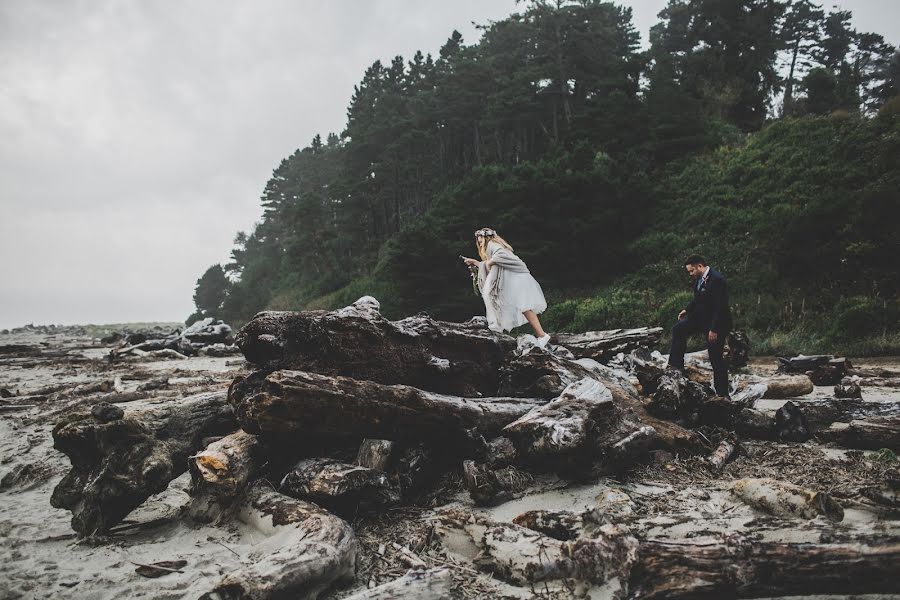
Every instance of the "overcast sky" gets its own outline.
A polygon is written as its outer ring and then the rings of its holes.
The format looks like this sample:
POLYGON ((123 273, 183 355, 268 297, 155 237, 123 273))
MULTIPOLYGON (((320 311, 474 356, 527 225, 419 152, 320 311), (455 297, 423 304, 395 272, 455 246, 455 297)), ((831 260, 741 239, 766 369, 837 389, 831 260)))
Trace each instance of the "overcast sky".
MULTIPOLYGON (((259 195, 279 160, 307 144, 316 133, 341 132, 349 99, 368 64, 400 54, 408 59, 418 49, 435 54, 454 28, 462 32, 465 42, 477 42, 478 34, 472 24, 501 19, 517 9, 514 0, 229 0, 55 0, 0 0, 0 329, 33 323, 102 323, 185 319, 193 310, 192 293, 197 279, 209 265, 227 260, 237 230, 250 230, 260 214, 259 195)), ((900 28, 900 3, 895 0, 843 0, 839 6, 855 11, 854 25, 860 30, 876 31, 897 45, 900 28)), ((644 38, 666 0, 632 0, 636 23, 644 38)))

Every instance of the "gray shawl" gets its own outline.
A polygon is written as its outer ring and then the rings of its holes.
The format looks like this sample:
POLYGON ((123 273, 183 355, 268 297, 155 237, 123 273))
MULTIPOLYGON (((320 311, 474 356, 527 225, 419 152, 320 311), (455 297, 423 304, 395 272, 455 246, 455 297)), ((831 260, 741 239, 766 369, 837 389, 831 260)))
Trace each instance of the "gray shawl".
MULTIPOLYGON (((525 263, 512 252, 495 242, 488 242, 488 259, 494 263, 491 269, 498 270, 488 290, 488 297, 496 313, 500 313, 499 300, 506 273, 530 273, 525 263)), ((478 279, 478 285, 483 294, 490 270, 485 266, 487 261, 483 261, 479 264, 478 279)))

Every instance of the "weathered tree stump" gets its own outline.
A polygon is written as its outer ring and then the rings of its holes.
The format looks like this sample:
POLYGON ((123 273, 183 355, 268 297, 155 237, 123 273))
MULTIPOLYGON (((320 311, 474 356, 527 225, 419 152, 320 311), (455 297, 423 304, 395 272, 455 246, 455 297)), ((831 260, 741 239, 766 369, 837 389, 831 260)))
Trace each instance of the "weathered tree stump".
POLYGON ((227 433, 237 428, 231 407, 227 404, 224 391, 197 395, 159 408, 128 412, 123 418, 101 423, 94 416, 79 415, 63 420, 53 428, 54 447, 68 456, 73 468, 55 488, 51 498, 52 506, 73 511, 72 528, 85 535, 108 530, 149 497, 164 490, 172 480, 187 470, 189 456, 200 448, 203 438, 227 433))
POLYGON ((465 396, 495 396, 498 388, 498 370, 508 352, 516 346, 513 338, 490 331, 482 320, 458 323, 436 321, 424 314, 393 322, 380 315, 378 301, 367 296, 338 311, 260 312, 236 335, 236 343, 249 361, 263 367, 302 370, 328 375, 343 376, 385 384, 405 384, 426 390, 465 396))
POLYGON ((258 437, 242 431, 238 431, 210 444, 202 451, 190 457, 189 466, 192 480, 190 514, 192 518, 200 522, 208 522, 223 517, 241 498, 245 490, 266 459, 258 437))
POLYGON ((226 576, 211 590, 202 596, 200 600, 257 600, 281 598, 291 598, 299 600, 315 600, 319 594, 336 582, 351 580, 355 577, 360 544, 353 531, 346 522, 311 503, 293 499, 272 490, 262 483, 251 487, 244 500, 238 518, 267 536, 267 540, 255 546, 254 552, 248 556, 241 567, 226 576))

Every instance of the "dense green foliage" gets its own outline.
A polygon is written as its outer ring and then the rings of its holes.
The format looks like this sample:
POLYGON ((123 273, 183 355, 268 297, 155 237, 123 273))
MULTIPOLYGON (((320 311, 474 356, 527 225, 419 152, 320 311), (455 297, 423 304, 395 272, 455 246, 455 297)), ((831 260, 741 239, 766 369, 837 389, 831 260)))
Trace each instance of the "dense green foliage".
POLYGON ((263 193, 264 216, 251 233, 238 233, 229 265, 212 267, 198 282, 195 298, 199 315, 216 313, 238 324, 262 308, 293 309, 338 306, 369 293, 379 298, 387 315, 399 316, 423 310, 441 318, 465 319, 484 310, 457 255, 474 255, 472 231, 485 225, 497 228, 514 246, 546 290, 551 307, 543 318, 551 329, 581 330, 650 324, 670 325, 688 293, 680 259, 699 249, 730 279, 737 324, 770 350, 893 350, 898 339, 898 241, 895 224, 900 184, 900 131, 897 120, 898 53, 879 36, 854 32, 848 12, 827 13, 808 0, 671 0, 651 33, 649 50, 641 52, 629 9, 606 2, 583 0, 576 2, 531 2, 523 12, 484 27, 480 43, 467 46, 455 31, 435 58, 417 53, 411 61, 376 62, 366 71, 350 102, 346 130, 295 152, 275 170, 263 193))

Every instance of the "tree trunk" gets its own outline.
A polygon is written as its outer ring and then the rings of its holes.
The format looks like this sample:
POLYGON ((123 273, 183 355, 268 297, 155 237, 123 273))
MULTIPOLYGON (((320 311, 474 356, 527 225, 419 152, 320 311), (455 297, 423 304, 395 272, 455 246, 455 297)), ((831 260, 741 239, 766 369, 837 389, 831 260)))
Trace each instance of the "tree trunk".
POLYGON ((423 314, 392 322, 380 315, 377 299, 365 297, 338 311, 260 312, 240 330, 235 341, 249 361, 267 368, 290 368, 331 375, 340 375, 387 384, 404 384, 438 392, 466 396, 491 396, 497 393, 499 369, 506 355, 515 345, 513 338, 490 331, 482 319, 460 324, 436 321, 423 314))
POLYGON ((54 489, 51 499, 52 506, 73 511, 72 528, 85 535, 108 530, 149 497, 164 490, 172 480, 187 470, 189 456, 200 448, 204 437, 221 435, 234 430, 236 425, 231 407, 227 404, 224 391, 193 396, 158 408, 129 412, 125 417, 102 423, 94 416, 76 415, 57 424, 53 431, 54 447, 70 457, 72 469, 54 489))
POLYGON ((281 598, 290 598, 298 600, 315 600, 319 594, 336 582, 352 580, 355 576, 360 545, 353 531, 345 521, 310 503, 289 498, 261 484, 252 487, 247 494, 239 515, 240 520, 259 530, 269 540, 256 546, 260 548, 247 557, 243 566, 223 578, 212 590, 201 596, 201 600, 257 600, 281 598))
POLYGON ((232 385, 229 396, 242 427, 249 432, 266 436, 296 439, 298 434, 316 434, 326 436, 351 436, 380 438, 411 442, 421 442, 444 450, 470 448, 473 427, 482 435, 492 437, 503 427, 542 403, 541 399, 525 398, 464 398, 438 394, 403 385, 384 385, 373 382, 294 371, 276 371, 271 373, 258 372, 232 385))

